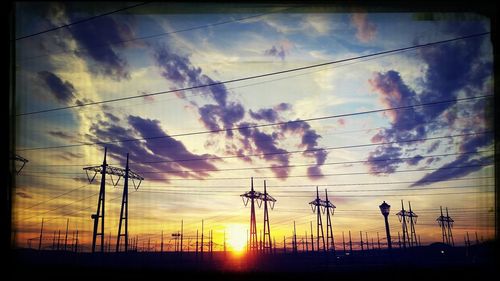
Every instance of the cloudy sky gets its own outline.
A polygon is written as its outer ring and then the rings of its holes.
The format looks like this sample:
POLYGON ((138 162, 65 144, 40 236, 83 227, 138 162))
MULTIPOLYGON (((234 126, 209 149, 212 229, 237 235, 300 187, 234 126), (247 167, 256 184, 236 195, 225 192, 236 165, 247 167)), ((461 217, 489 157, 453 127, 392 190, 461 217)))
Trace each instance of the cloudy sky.
MULTIPOLYGON (((436 220, 440 206, 448 207, 455 224, 454 233, 459 244, 467 231, 488 240, 494 236, 493 139, 491 132, 492 59, 489 19, 470 13, 375 13, 363 10, 334 12, 334 8, 248 5, 240 7, 151 3, 33 36, 22 37, 125 7, 134 3, 22 3, 16 4, 15 49, 16 153, 30 161, 16 179, 13 216, 18 246, 27 247, 27 239, 37 237, 43 217, 46 249, 51 247, 55 230, 65 231, 67 218, 70 232, 78 229, 80 242, 88 249, 92 228, 91 214, 96 210, 100 176, 90 185, 83 167, 101 165, 106 145, 109 165, 123 168, 129 152, 131 169, 145 178, 137 191, 130 187, 129 230, 131 237, 158 244, 162 229, 168 236, 179 229, 183 219, 185 236, 192 240, 204 219, 205 230, 213 229, 216 243, 222 244, 224 229, 231 235, 245 235, 249 219, 249 207, 245 207, 239 195, 249 190, 252 176, 256 190, 262 191, 265 179, 269 193, 278 200, 271 214, 271 234, 278 241, 291 236, 295 220, 299 236, 305 235, 315 217, 308 203, 314 199, 317 185, 323 199, 325 189, 336 208, 333 223, 336 242, 341 241, 342 232, 367 232, 369 237, 385 237, 383 219, 377 206, 384 200, 392 205, 390 221, 393 238, 401 228, 396 213, 410 201, 418 217, 417 232, 424 244, 442 240, 436 220), (362 56, 450 39, 456 40, 369 57, 362 56)), ((106 193, 106 235, 111 234, 115 245, 123 180, 115 188, 109 178, 106 193)), ((257 209, 257 229, 262 229, 262 209, 257 209)))

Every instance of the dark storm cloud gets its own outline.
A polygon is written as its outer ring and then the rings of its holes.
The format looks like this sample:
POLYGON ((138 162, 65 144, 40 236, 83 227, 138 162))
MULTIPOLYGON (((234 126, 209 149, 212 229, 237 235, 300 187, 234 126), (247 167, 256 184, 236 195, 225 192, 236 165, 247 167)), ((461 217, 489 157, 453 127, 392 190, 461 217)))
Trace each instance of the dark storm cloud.
POLYGON ((257 128, 245 128, 253 124, 247 123, 241 123, 239 127, 245 127, 239 129, 239 133, 244 137, 241 141, 246 151, 251 152, 266 154, 261 157, 270 162, 276 162, 279 164, 272 164, 271 167, 272 172, 279 178, 284 179, 289 175, 290 168, 281 168, 278 166, 285 166, 289 165, 289 156, 285 150, 277 146, 278 135, 276 133, 270 134, 262 132, 257 128), (252 143, 255 148, 255 152, 252 147, 252 143))
POLYGON ((426 174, 426 175, 411 185, 412 187, 416 186, 420 186, 427 185, 433 182, 442 181, 462 177, 479 170, 483 168, 484 165, 493 164, 493 156, 487 156, 477 159, 469 159, 472 157, 469 155, 462 155, 455 160, 444 165, 437 170, 431 173, 426 174))
POLYGON ((208 176, 209 172, 199 171, 196 170, 216 170, 216 167, 207 160, 202 158, 215 157, 207 154, 199 155, 189 152, 183 143, 171 137, 161 128, 158 120, 145 119, 141 117, 129 115, 127 120, 131 128, 126 128, 116 124, 112 124, 105 126, 92 125, 90 131, 92 135, 89 140, 104 142, 133 139, 139 137, 144 137, 167 136, 161 138, 138 141, 113 142, 106 144, 109 155, 119 160, 121 165, 125 166, 126 153, 130 153, 130 160, 134 162, 158 162, 156 163, 134 163, 132 170, 137 172, 146 171, 154 173, 143 175, 148 178, 155 180, 168 180, 173 175, 182 177, 201 178, 208 176), (191 161, 168 162, 174 160, 185 160, 192 159, 191 161))
MULTIPOLYGON (((376 73, 370 82, 374 89, 379 95, 381 103, 388 107, 396 107, 422 103, 430 103, 442 101, 456 100, 460 91, 467 96, 475 96, 484 95, 484 86, 490 78, 492 73, 492 64, 482 56, 481 44, 488 38, 472 38, 428 48, 419 49, 419 57, 428 66, 424 76, 419 82, 423 90, 417 94, 405 84, 398 72, 392 70, 385 73, 376 73)), ((455 102, 394 111, 390 111, 386 115, 390 118, 391 126, 382 130, 372 138, 372 142, 401 142, 399 145, 387 145, 379 147, 369 155, 368 160, 380 158, 401 157, 403 147, 415 145, 417 143, 405 143, 400 141, 414 139, 425 138, 430 134, 442 134, 452 130, 453 126, 459 124, 463 133, 485 130, 489 125, 489 115, 481 116, 482 112, 488 112, 488 106, 485 100, 478 99, 468 102, 463 106, 455 107, 455 102), (460 122, 459 117, 470 120, 460 122)), ((478 159, 464 155, 453 161, 444 165, 441 169, 427 175, 413 185, 422 185, 430 179, 435 180, 445 180, 463 176, 480 168, 464 168, 448 169, 456 165, 468 165, 472 163, 486 163, 487 157, 478 159)), ((480 148, 490 145, 493 141, 491 136, 485 135, 465 136, 459 150, 463 152, 475 152, 480 148)), ((402 162, 395 160, 388 164, 384 162, 368 162, 370 170, 373 174, 384 173, 393 173, 402 162)), ((453 28, 455 35, 460 36, 484 31, 485 29, 473 23, 458 23, 453 28)), ((427 147, 427 153, 431 153, 439 147, 442 142, 436 141, 427 147)), ((414 158, 410 161, 403 161, 410 165, 417 165, 422 159, 414 158)), ((425 162, 430 164, 433 160, 425 162)))
POLYGON ((97 73, 104 75, 115 80, 128 79, 130 78, 127 61, 115 50, 124 45, 113 44, 117 42, 121 42, 129 40, 134 37, 131 27, 127 24, 118 21, 111 16, 106 16, 97 18, 87 22, 71 26, 69 30, 74 38, 80 46, 81 50, 75 52, 81 56, 87 56, 99 63, 99 66, 95 69, 97 73))
MULTIPOLYGON (((157 46, 154 51, 154 57, 157 65, 160 69, 162 77, 175 84, 177 88, 193 87, 202 85, 215 84, 211 86, 197 89, 203 96, 211 98, 217 104, 208 104, 201 106, 195 105, 198 109, 200 116, 200 120, 208 130, 218 130, 222 128, 227 129, 231 128, 245 116, 245 109, 239 102, 227 102, 228 90, 224 84, 217 84, 220 82, 202 73, 202 69, 193 65, 188 57, 172 53, 166 46, 157 46)), ((188 97, 183 93, 179 95, 181 98, 188 99, 188 97)), ((232 137, 233 135, 231 131, 227 131, 227 136, 232 137)))
POLYGON ((48 71, 42 71, 38 73, 39 79, 43 81, 50 91, 50 92, 59 102, 63 103, 67 103, 73 99, 76 91, 74 87, 71 83, 67 81, 63 81, 60 77, 53 73, 48 71))
POLYGON ((324 163, 328 154, 329 153, 325 150, 318 149, 318 144, 317 140, 322 137, 316 133, 307 122, 298 120, 298 119, 292 122, 287 122, 281 125, 282 133, 290 132, 301 136, 301 146, 308 150, 315 150, 313 151, 305 151, 302 155, 315 158, 316 162, 316 165, 308 168, 308 176, 312 179, 320 179, 322 174, 320 168, 324 163))
POLYGON ((198 155, 194 154, 188 151, 183 143, 167 135, 159 125, 161 123, 157 120, 146 119, 136 116, 129 116, 128 119, 129 124, 143 137, 158 136, 167 136, 169 137, 158 139, 153 139, 147 140, 146 144, 147 148, 157 155, 170 159, 175 159, 179 160, 188 159, 192 159, 197 161, 190 161, 178 162, 179 165, 192 170, 203 169, 217 169, 214 165, 203 159, 207 157, 214 157, 208 154, 198 155))
POLYGON ((251 110, 249 112, 250 115, 253 119, 258 120, 264 120, 269 122, 273 122, 277 121, 279 116, 279 112, 282 111, 289 110, 291 107, 291 105, 287 103, 281 103, 276 106, 272 108, 267 108, 259 109, 259 110, 255 112, 251 110))

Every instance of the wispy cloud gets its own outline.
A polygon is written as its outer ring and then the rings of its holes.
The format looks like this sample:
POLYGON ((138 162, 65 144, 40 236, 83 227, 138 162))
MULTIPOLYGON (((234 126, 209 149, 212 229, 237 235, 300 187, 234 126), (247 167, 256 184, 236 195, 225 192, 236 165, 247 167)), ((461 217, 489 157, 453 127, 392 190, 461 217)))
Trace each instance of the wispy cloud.
POLYGON ((356 13, 352 15, 351 20, 352 23, 355 27, 357 31, 356 36, 360 41, 365 43, 374 40, 376 36, 377 30, 376 25, 368 20, 368 15, 365 13, 356 13))

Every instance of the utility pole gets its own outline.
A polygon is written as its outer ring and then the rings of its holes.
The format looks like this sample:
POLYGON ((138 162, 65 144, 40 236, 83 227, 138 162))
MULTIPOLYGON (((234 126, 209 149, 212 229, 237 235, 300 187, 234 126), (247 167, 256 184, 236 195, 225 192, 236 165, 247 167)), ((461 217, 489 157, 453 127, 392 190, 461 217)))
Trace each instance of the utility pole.
POLYGON ((296 229, 295 220, 294 223, 294 227, 293 242, 293 250, 296 255, 297 252, 297 244, 296 229))
POLYGON ((305 239, 304 237, 305 241, 306 252, 309 252, 308 242, 308 238, 307 231, 305 231, 305 239))
POLYGON ((196 249, 195 253, 196 251, 196 257, 198 255, 198 251, 199 247, 198 242, 198 230, 197 228, 196 235, 196 249))
POLYGON ((274 255, 276 255, 276 240, 274 236, 273 237, 273 242, 274 246, 273 251, 274 255))
POLYGON ((115 173, 112 174, 118 174, 119 176, 118 182, 121 176, 125 177, 124 178, 124 186, 121 207, 120 213, 120 217, 118 231, 116 248, 116 252, 120 252, 120 237, 123 236, 124 238, 124 251, 127 252, 128 250, 128 183, 129 177, 133 181, 134 187, 137 191, 141 183, 144 178, 136 173, 130 170, 129 165, 129 153, 127 153, 126 160, 126 167, 124 171, 121 169, 112 167, 115 173), (121 233, 122 227, 122 223, 124 220, 124 234, 121 233), (134 179, 140 180, 137 186, 135 184, 134 179))
POLYGON ((352 245, 351 232, 349 229, 349 240, 350 254, 354 253, 353 252, 352 245))
POLYGON ((343 243, 343 247, 344 255, 346 254, 346 247, 345 240, 344 231, 342 231, 342 236, 343 240, 342 238, 343 243))
POLYGON ((268 209, 268 202, 270 202, 270 206, 272 210, 276 201, 276 199, 271 196, 267 193, 266 182, 264 179, 264 194, 261 194, 260 198, 259 198, 264 204, 264 227, 263 225, 264 230, 263 245, 263 249, 264 253, 268 252, 271 253, 272 245, 271 237, 270 232, 269 218, 268 209))
MULTIPOLYGON (((38 250, 40 251, 42 247, 43 232, 44 218, 42 218, 41 228, 40 232, 39 245, 38 250)), ((477 238, 477 234, 476 232, 476 236, 477 238)))
POLYGON ((312 221, 310 221, 310 229, 311 245, 311 251, 314 252, 314 243, 313 232, 312 221))
POLYGON ((56 239, 56 231, 54 231, 53 238, 52 250, 53 250, 57 249, 55 248, 56 242, 55 243, 56 239))
POLYGON ((60 244, 60 230, 58 230, 57 246, 57 248, 58 252, 60 248, 60 246, 59 248, 60 244))
POLYGON ((246 207, 249 201, 250 201, 251 212, 250 219, 250 252, 254 252, 258 250, 257 235, 256 227, 255 208, 255 199, 259 199, 261 197, 261 193, 259 192, 254 191, 253 182, 253 176, 251 179, 251 191, 249 191, 245 193, 240 195, 242 198, 244 204, 246 207))
POLYGON ((201 239, 201 250, 200 248, 201 252, 200 250, 201 254, 201 257, 203 257, 204 247, 204 242, 203 244, 204 236, 204 221, 202 218, 202 224, 201 239))
POLYGON ((78 244, 79 240, 78 235, 79 233, 77 228, 76 233, 75 249, 74 250, 76 254, 78 251, 78 244))
POLYGON ((65 235, 64 250, 65 252, 67 248, 68 229, 69 227, 69 219, 68 217, 67 222, 65 235))
POLYGON ((183 250, 183 218, 181 221, 181 227, 180 242, 180 251, 182 254, 183 250))
POLYGON ((160 252, 163 253, 163 250, 164 248, 163 249, 164 243, 163 229, 161 232, 161 239, 160 248, 160 252))
POLYGON ((317 248, 319 252, 320 250, 320 237, 322 240, 322 245, 323 251, 326 251, 324 235, 321 216, 321 206, 323 205, 323 201, 319 198, 319 194, 318 187, 316 187, 317 195, 316 199, 310 202, 311 207, 314 214, 316 211, 317 217, 317 248), (321 229, 321 234, 320 232, 321 229))
POLYGON ((333 216, 336 206, 331 203, 328 198, 327 188, 326 190, 325 188, 325 199, 327 199, 323 202, 323 206, 326 210, 327 224, 327 251, 333 251, 334 256, 336 254, 334 238, 333 230, 332 225, 332 221, 331 216, 333 216), (332 209, 331 213, 330 209, 332 209))
POLYGON ((377 232, 378 249, 380 250, 381 248, 379 234, 379 232, 377 232))
POLYGON ((284 235, 283 237, 283 250, 285 254, 286 252, 286 239, 284 235))
POLYGON ((360 231, 360 241, 361 251, 364 251, 363 239, 362 235, 362 231, 360 231))

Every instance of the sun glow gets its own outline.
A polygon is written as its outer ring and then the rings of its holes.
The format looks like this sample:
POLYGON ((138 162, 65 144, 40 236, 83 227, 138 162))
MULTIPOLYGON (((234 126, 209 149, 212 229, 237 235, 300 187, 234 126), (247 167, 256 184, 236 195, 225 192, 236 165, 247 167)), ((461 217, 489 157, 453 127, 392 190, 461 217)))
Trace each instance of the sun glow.
POLYGON ((232 225, 228 225, 227 229, 228 235, 228 241, 227 239, 228 245, 230 250, 236 252, 242 252, 244 251, 246 247, 247 241, 246 235, 247 235, 245 226, 240 224, 230 224, 232 225))

